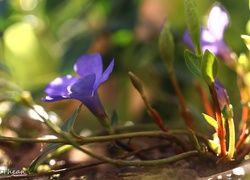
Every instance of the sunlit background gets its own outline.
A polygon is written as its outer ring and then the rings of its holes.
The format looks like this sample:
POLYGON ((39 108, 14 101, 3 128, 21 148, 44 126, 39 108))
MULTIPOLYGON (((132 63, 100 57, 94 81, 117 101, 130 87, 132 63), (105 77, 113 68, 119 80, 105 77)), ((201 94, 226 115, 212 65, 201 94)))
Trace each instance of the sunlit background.
MULTIPOLYGON (((108 81, 99 88, 100 97, 109 115, 116 111, 119 118, 119 125, 135 123, 147 123, 152 121, 147 114, 143 103, 139 95, 132 86, 127 75, 128 71, 134 72, 143 82, 146 93, 152 104, 159 111, 167 125, 175 127, 180 127, 184 126, 179 113, 177 100, 169 81, 167 71, 159 57, 157 44, 160 27, 164 18, 170 22, 176 45, 175 52, 175 60, 174 64, 179 82, 198 127, 201 122, 209 129, 201 117, 202 106, 198 95, 193 85, 194 77, 188 70, 184 62, 183 53, 185 47, 181 39, 186 26, 183 0, 143 0, 137 1, 129 0, 20 0, 8 1, 0 0, 0 61, 1 79, 17 85, 22 89, 31 92, 37 104, 41 106, 47 111, 52 111, 63 120, 71 114, 80 103, 75 100, 47 103, 41 102, 41 97, 45 96, 44 89, 47 83, 59 76, 73 73, 73 65, 80 55, 100 52, 103 58, 105 68, 114 57, 115 67, 108 81)), ((250 28, 246 28, 249 17, 248 1, 221 1, 220 2, 227 10, 230 15, 231 22, 225 33, 225 40, 238 55, 248 51, 239 35, 244 34, 250 34, 250 28)), ((227 89, 233 105, 235 105, 235 113, 236 119, 240 117, 240 103, 235 74, 222 63, 219 63, 219 77, 227 89)), ((100 128, 96 118, 84 107, 76 122, 76 131, 80 132, 87 129, 94 130, 100 128)), ((215 1, 207 0, 197 1, 202 22, 205 26, 209 10, 215 1)), ((22 108, 11 104, 13 114, 22 114, 22 108)), ((2 114, 9 107, 6 103, 1 105, 2 114)), ((2 92, 6 91, 6 87, 1 87, 2 92)))

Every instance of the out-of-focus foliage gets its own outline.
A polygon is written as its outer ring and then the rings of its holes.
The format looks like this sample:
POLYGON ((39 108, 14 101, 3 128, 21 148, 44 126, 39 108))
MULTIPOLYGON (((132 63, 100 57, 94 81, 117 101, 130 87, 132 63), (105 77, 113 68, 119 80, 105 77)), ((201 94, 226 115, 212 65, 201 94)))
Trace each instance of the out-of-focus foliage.
MULTIPOLYGON (((161 24, 164 18, 170 23, 175 43, 175 59, 174 64, 179 82, 192 112, 196 118, 203 118, 199 110, 201 105, 194 87, 189 85, 193 82, 193 76, 186 66, 184 59, 184 45, 181 39, 186 27, 184 4, 183 0, 142 0, 138 1, 130 0, 27 0, 18 0, 12 1, 0 0, 0 62, 1 78, 7 79, 19 85, 22 89, 31 91, 37 103, 43 104, 45 108, 55 110, 62 116, 67 117, 73 110, 72 106, 65 102, 45 104, 39 100, 43 95, 44 86, 58 76, 72 73, 72 66, 80 55, 98 52, 102 53, 105 68, 113 57, 115 61, 115 67, 109 81, 100 87, 100 96, 107 111, 111 114, 115 109, 118 113, 119 122, 132 121, 141 121, 148 118, 143 103, 138 94, 132 87, 127 74, 129 70, 138 75, 145 85, 147 95, 155 108, 159 110, 166 122, 175 126, 179 118, 177 101, 169 80, 167 72, 160 59, 157 45, 161 24)), ((231 17, 231 25, 225 33, 225 40, 236 53, 246 52, 246 47, 239 35, 247 33, 246 28, 249 12, 246 0, 239 3, 235 1, 220 1, 228 11, 231 17)), ((236 79, 233 73, 220 62, 218 75, 226 87, 234 86, 232 79, 236 79)), ((199 12, 205 21, 210 8, 215 1, 204 0, 197 1, 199 12)), ((87 117, 85 121, 78 122, 81 126, 79 130, 86 124, 90 122, 95 126, 96 121, 91 120, 95 118, 87 111, 83 111, 82 116, 87 117)), ((240 104, 238 91, 233 88, 228 90, 232 103, 240 104)), ((74 100, 73 107, 78 105, 74 100)), ((235 112, 235 116, 240 115, 235 112)))

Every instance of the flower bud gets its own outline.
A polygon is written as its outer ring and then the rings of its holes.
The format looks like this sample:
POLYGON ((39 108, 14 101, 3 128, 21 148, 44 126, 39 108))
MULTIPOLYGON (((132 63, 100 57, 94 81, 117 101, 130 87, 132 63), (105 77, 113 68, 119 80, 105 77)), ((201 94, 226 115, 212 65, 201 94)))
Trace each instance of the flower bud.
POLYGON ((163 22, 163 23, 160 34, 159 39, 159 45, 160 55, 162 59, 167 65, 169 67, 171 67, 173 62, 174 56, 174 44, 173 37, 171 33, 169 28, 169 24, 165 22, 163 22))

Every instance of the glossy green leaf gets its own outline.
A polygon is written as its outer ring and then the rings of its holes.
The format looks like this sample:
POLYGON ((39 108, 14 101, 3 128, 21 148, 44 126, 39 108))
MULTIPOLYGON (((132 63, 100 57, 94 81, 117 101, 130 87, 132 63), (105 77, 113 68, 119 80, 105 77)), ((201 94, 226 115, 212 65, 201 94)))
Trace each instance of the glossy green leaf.
POLYGON ((206 50, 203 56, 201 66, 201 73, 204 80, 209 86, 213 84, 214 83, 217 72, 218 67, 217 60, 214 54, 213 54, 208 50, 206 50))
POLYGON ((202 52, 200 42, 200 33, 201 35, 200 28, 200 20, 197 5, 195 0, 185 0, 185 12, 186 16, 187 26, 189 32, 195 48, 196 54, 201 56, 202 54, 202 52))
POLYGON ((218 125, 216 120, 209 116, 203 113, 202 114, 203 116, 207 122, 217 130, 218 129, 218 125))
POLYGON ((202 76, 200 70, 201 63, 200 60, 195 54, 188 50, 185 50, 184 54, 185 60, 185 62, 188 68, 193 74, 199 78, 203 79, 202 78, 202 76))

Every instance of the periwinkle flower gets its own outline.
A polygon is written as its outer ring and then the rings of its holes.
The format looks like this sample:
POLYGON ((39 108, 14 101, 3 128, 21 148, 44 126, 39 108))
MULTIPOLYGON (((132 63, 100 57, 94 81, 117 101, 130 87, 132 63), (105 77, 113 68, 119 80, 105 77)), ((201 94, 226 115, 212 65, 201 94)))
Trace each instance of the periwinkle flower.
POLYGON ((105 111, 99 98, 97 90, 101 83, 107 80, 114 67, 114 61, 113 59, 107 68, 103 73, 103 67, 101 55, 97 53, 96 54, 86 55, 81 56, 77 61, 74 66, 74 71, 81 77, 75 77, 71 75, 62 76, 57 78, 50 83, 46 86, 45 91, 47 95, 44 99, 43 97, 42 100, 48 102, 52 102, 67 99, 75 99, 80 101, 100 120, 107 118, 105 111))
MULTIPOLYGON (((231 50, 223 40, 224 32, 227 27, 229 23, 229 18, 227 12, 221 7, 217 5, 216 4, 211 10, 209 15, 207 24, 207 28, 201 27, 201 45, 203 53, 207 49, 214 54, 223 60, 230 66, 232 65, 233 61, 233 55, 234 55, 231 50)), ((190 32, 186 31, 183 36, 183 40, 186 45, 188 45, 194 52, 194 46, 189 33, 190 32)))
POLYGON ((226 106, 227 109, 230 105, 230 102, 229 97, 226 90, 223 85, 222 85, 218 79, 215 79, 214 85, 216 92, 220 108, 221 112, 226 106))

